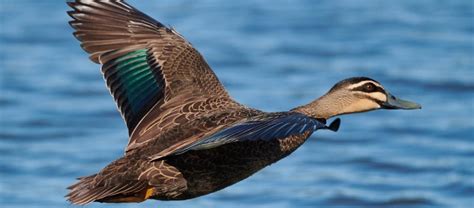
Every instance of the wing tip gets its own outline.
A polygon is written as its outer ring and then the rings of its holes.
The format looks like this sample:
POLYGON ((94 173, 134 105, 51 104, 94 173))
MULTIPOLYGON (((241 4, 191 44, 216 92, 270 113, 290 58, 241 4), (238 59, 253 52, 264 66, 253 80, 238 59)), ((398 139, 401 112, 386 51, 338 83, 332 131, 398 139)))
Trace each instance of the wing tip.
POLYGON ((341 123, 341 119, 340 118, 336 118, 335 120, 331 122, 331 124, 326 128, 332 131, 337 132, 339 129, 341 123))
POLYGON ((76 4, 77 6, 77 3, 72 1, 67 1, 66 3, 69 7, 74 8, 75 6, 76 4))

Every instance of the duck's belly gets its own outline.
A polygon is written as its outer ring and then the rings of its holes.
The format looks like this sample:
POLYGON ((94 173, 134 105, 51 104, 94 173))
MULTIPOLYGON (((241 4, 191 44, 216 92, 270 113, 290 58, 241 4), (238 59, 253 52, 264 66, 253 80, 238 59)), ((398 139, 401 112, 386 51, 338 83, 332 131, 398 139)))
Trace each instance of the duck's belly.
POLYGON ((302 144, 308 135, 299 135, 298 141, 291 141, 286 140, 282 141, 250 141, 226 144, 215 148, 206 150, 192 151, 165 159, 164 163, 175 168, 181 172, 182 178, 185 182, 187 188, 181 189, 179 194, 157 196, 153 198, 164 200, 176 200, 193 198, 214 192, 224 188, 242 180, 250 176, 256 172, 286 156, 296 149, 300 145, 302 144))

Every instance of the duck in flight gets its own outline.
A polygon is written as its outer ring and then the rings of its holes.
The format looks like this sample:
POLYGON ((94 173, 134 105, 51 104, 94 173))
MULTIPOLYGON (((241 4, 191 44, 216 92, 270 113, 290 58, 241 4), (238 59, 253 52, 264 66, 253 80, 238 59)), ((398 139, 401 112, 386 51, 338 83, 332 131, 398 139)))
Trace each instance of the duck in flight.
POLYGON ((74 35, 81 43, 81 47, 89 54, 92 61, 99 64, 107 85, 129 130, 129 140, 124 156, 112 162, 96 174, 80 178, 77 183, 69 187, 70 193, 66 196, 71 203, 81 205, 93 202, 141 202, 148 199, 169 200, 184 200, 212 193, 247 178, 256 172, 290 154, 306 141, 311 134, 320 129, 338 130, 340 120, 336 119, 327 127, 326 120, 339 115, 382 109, 420 109, 420 105, 394 97, 377 81, 364 77, 356 77, 343 80, 331 88, 326 94, 310 103, 285 112, 265 112, 244 106, 231 98, 202 56, 190 43, 174 30, 165 26, 121 0, 107 1, 76 0, 67 4, 73 9, 67 13, 74 19, 69 23, 75 30, 74 35))

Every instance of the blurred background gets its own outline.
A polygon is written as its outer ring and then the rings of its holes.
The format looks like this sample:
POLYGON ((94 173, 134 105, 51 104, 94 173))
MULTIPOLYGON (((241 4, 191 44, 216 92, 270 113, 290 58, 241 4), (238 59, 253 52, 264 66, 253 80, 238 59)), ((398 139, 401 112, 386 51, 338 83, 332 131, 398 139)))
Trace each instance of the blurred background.
MULTIPOLYGON (((473 207, 474 201, 474 2, 467 0, 440 1, 436 0, 403 0, 393 1, 371 0, 277 0, 259 1, 249 0, 229 1, 207 0, 129 0, 131 4, 163 23, 174 27, 190 41, 205 57, 232 96, 246 105, 268 111, 284 111, 318 98, 337 82, 350 76, 367 76, 379 81, 396 96, 421 103, 424 109, 417 111, 379 111, 342 117, 340 132, 317 132, 299 149, 288 157, 241 182, 216 193, 186 201, 170 202, 150 201, 140 204, 120 204, 113 207, 333 207, 473 207)), ((106 88, 97 65, 92 63, 75 38, 68 24, 67 7, 64 1, 0 0, 0 207, 74 207, 65 201, 66 187, 75 182, 76 177, 92 174, 122 155, 127 141, 126 128, 106 88)), ((107 204, 93 203, 90 207, 112 207, 107 204)))

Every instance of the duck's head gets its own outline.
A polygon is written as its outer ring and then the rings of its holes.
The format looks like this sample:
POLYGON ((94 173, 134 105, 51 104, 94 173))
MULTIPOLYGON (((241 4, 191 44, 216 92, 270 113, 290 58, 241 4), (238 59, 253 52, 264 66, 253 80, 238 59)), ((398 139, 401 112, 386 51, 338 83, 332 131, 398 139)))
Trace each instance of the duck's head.
POLYGON ((400 99, 391 94, 378 82, 372 79, 365 77, 353 77, 341 81, 336 84, 323 96, 307 105, 296 108, 295 110, 315 118, 320 118, 327 119, 334 116, 353 113, 363 112, 380 109, 403 109, 407 110, 412 109, 421 109, 421 105, 416 103, 400 99))

